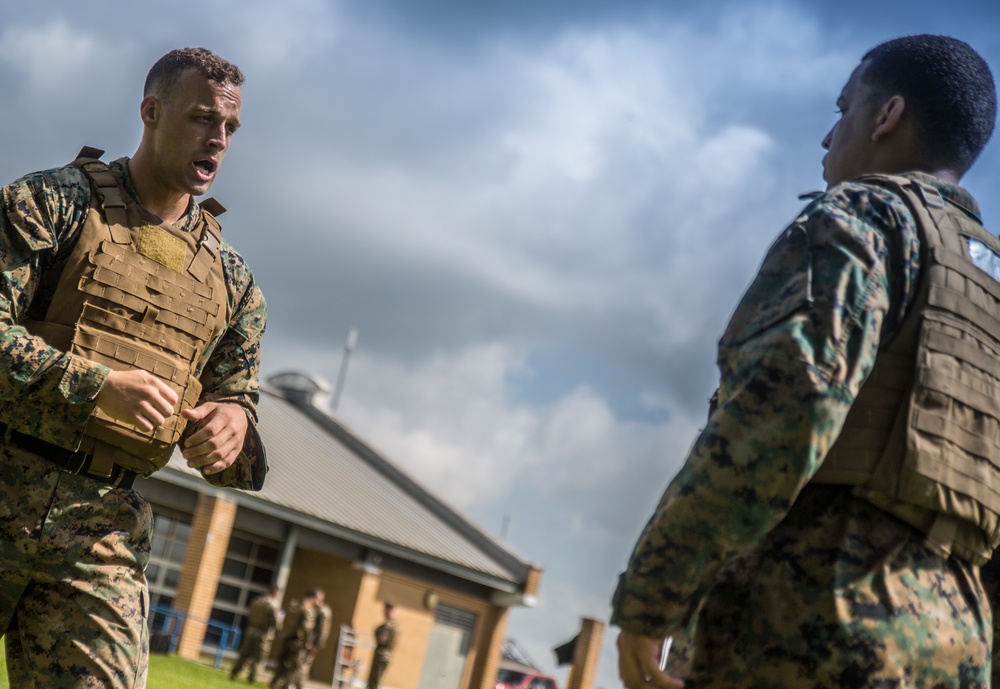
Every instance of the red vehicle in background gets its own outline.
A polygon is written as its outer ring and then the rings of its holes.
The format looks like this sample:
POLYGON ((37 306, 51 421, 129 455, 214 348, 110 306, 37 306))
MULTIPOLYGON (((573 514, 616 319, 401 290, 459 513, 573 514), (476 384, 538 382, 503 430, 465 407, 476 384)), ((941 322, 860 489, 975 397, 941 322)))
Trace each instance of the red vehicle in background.
POLYGON ((557 681, 553 677, 545 675, 536 669, 528 666, 507 662, 503 662, 498 672, 496 685, 496 689, 559 689, 557 681))

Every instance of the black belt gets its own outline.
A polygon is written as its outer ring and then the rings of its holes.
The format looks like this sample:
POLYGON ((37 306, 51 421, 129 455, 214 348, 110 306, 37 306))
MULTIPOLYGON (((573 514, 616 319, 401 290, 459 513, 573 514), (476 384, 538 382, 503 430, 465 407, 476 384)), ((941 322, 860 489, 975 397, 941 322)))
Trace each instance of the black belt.
MULTIPOLYGON (((58 467, 64 472, 74 475, 82 475, 113 487, 131 489, 139 474, 115 463, 110 477, 92 471, 93 455, 79 451, 71 451, 33 436, 16 431, 9 431, 9 438, 11 444, 38 454, 58 467)), ((8 434, 8 426, 0 422, 0 438, 8 434)))

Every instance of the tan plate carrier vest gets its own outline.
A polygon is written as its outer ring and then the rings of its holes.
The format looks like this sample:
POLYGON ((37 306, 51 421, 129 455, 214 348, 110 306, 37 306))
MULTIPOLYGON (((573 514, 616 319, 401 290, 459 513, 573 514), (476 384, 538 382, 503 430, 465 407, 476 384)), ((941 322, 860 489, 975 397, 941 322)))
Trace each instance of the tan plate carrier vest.
POLYGON ((201 204, 201 222, 190 234, 159 223, 137 204, 98 157, 104 152, 86 146, 73 164, 90 178, 94 201, 67 261, 43 322, 24 323, 29 332, 43 338, 51 346, 116 370, 143 369, 159 377, 177 393, 180 401, 172 416, 151 432, 116 420, 96 409, 87 424, 80 450, 94 456, 92 467, 110 472, 113 462, 147 476, 166 464, 187 423, 179 411, 197 405, 202 386, 193 374, 207 347, 229 322, 227 290, 220 255, 221 233, 219 223, 207 209, 225 210, 211 199, 201 204))
POLYGON ((887 188, 902 197, 915 217, 921 241, 921 278, 915 297, 895 337, 880 350, 871 373, 850 410, 842 432, 812 482, 853 485, 856 493, 926 533, 928 545, 944 557, 953 553, 975 564, 985 564, 1000 541, 997 518, 1000 511, 1000 283, 971 261, 969 239, 977 240, 1000 256, 1000 241, 985 231, 972 212, 944 199, 935 188, 904 177, 871 174, 859 180, 887 188))

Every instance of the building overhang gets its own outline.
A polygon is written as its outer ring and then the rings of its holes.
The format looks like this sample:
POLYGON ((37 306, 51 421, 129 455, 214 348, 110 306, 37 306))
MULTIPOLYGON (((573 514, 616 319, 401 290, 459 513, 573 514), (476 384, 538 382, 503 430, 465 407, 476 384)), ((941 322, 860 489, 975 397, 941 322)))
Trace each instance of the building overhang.
POLYGON ((264 500, 251 493, 235 489, 219 488, 206 483, 201 476, 168 466, 154 474, 150 480, 160 480, 172 485, 196 492, 221 496, 243 508, 264 514, 289 524, 310 530, 370 550, 375 551, 461 579, 490 589, 491 602, 502 607, 510 607, 514 605, 534 605, 517 601, 506 605, 498 601, 534 600, 534 596, 524 594, 525 583, 504 579, 373 537, 282 505, 264 500))

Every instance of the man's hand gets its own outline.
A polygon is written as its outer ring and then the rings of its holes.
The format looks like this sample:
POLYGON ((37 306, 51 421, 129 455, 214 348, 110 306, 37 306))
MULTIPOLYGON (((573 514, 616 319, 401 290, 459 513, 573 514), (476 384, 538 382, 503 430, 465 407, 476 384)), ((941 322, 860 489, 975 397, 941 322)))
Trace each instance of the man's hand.
POLYGON ((151 373, 140 369, 121 371, 114 370, 110 371, 95 400, 98 409, 117 421, 134 424, 148 432, 163 424, 173 413, 178 402, 178 394, 162 380, 151 373))
POLYGON ((630 633, 623 630, 618 637, 617 644, 619 655, 619 675, 626 689, 681 689, 684 685, 683 681, 668 674, 659 669, 663 640, 630 633))
POLYGON ((187 437, 181 450, 189 466, 198 470, 205 475, 221 472, 235 461, 243 447, 249 421, 246 412, 242 406, 232 403, 206 402, 194 408, 182 410, 182 415, 190 422, 199 422, 195 431, 187 437))

